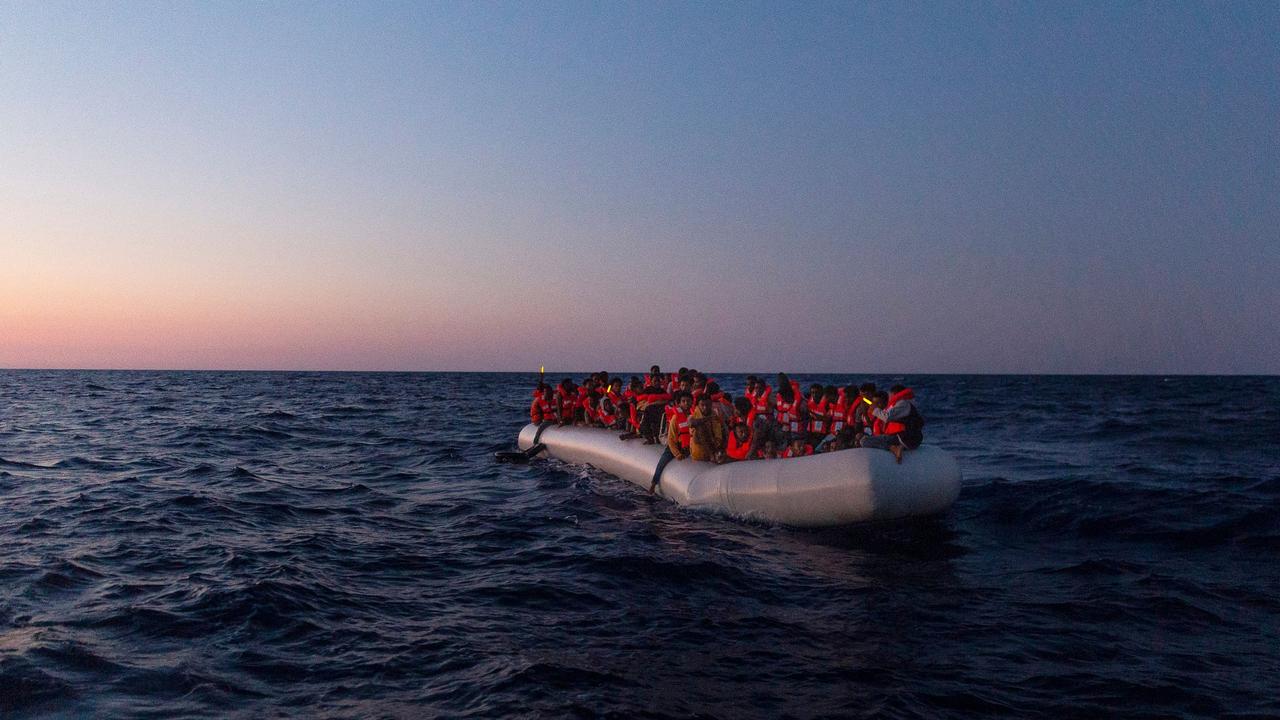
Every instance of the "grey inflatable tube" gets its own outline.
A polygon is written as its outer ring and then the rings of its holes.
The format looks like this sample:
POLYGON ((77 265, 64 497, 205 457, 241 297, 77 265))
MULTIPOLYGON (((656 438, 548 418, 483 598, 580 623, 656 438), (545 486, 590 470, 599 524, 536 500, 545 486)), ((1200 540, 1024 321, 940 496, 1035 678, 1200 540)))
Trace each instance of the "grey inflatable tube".
MULTIPOLYGON (((960 492, 961 472, 957 461, 941 448, 926 445, 905 453, 900 466, 888 450, 853 449, 799 458, 727 463, 722 465, 688 459, 669 462, 662 471, 657 493, 685 507, 800 527, 826 527, 940 514, 951 506, 960 492)), ((545 426, 530 424, 521 429, 517 443, 523 451, 534 446, 535 438, 546 447, 540 454, 574 464, 587 465, 648 488, 663 452, 663 445, 645 445, 641 439, 620 440, 616 432, 597 428, 545 426)))

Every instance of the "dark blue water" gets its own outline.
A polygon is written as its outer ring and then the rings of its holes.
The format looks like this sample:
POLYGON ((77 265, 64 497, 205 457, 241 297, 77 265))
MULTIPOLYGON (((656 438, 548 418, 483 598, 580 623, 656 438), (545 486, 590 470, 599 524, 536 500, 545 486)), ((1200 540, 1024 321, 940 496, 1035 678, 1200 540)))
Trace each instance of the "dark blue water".
MULTIPOLYGON (((721 717, 1248 717, 1280 715, 1280 384, 1275 378, 915 377, 930 440, 958 454, 965 474, 963 494, 950 514, 934 522, 813 533, 686 512, 613 477, 555 463, 495 465, 491 453, 510 448, 526 416, 531 377, 516 375, 88 372, 0 372, 0 717, 721 717)), ((735 391, 742 378, 720 376, 735 391)))

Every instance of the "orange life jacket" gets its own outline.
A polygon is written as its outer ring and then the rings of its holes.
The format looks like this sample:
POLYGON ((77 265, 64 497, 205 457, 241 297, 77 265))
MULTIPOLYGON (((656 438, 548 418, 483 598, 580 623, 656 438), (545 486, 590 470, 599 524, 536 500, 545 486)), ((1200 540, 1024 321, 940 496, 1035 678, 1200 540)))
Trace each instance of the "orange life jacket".
POLYGON ((607 427, 613 427, 617 417, 615 405, 611 405, 614 411, 610 412, 605 409, 605 403, 602 401, 597 412, 597 419, 607 427))
MULTIPOLYGON (((909 387, 893 395, 889 398, 887 407, 891 408, 900 401, 905 400, 914 399, 914 393, 909 387)), ((895 435, 906 431, 906 425, 897 421, 885 423, 882 434, 889 435, 895 435)))
POLYGON ((738 460, 742 460, 746 459, 750 448, 752 437, 750 431, 745 440, 738 441, 736 434, 731 431, 728 435, 726 454, 731 458, 738 460))
POLYGON ((846 424, 846 416, 848 409, 847 403, 842 395, 833 406, 829 406, 830 413, 831 433, 836 434, 842 431, 846 424))
POLYGON ((771 393, 771 388, 765 384, 763 391, 758 391, 751 396, 753 412, 758 415, 767 412, 768 406, 768 399, 771 393))
POLYGON ((780 394, 776 399, 777 421, 782 428, 791 432, 798 432, 800 428, 799 420, 800 396, 793 393, 793 402, 786 402, 780 394))
POLYGON ((676 407, 671 414, 671 422, 675 424, 678 432, 678 441, 681 449, 686 451, 690 448, 691 432, 689 421, 691 417, 691 413, 684 413, 676 407))
POLYGON ((824 396, 822 400, 816 403, 810 400, 809 405, 809 412, 808 431, 814 433, 825 433, 827 426, 827 416, 828 404, 824 396))

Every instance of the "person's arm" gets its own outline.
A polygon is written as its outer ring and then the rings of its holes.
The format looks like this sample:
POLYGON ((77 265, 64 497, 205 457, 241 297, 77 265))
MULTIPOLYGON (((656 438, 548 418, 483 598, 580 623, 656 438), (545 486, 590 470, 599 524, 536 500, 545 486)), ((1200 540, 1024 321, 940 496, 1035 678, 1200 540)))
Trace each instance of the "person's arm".
POLYGON ((905 418, 910 414, 911 404, 909 401, 901 401, 890 407, 886 410, 877 412, 877 417, 887 422, 900 420, 905 418), (878 413, 883 411, 883 415, 878 413))

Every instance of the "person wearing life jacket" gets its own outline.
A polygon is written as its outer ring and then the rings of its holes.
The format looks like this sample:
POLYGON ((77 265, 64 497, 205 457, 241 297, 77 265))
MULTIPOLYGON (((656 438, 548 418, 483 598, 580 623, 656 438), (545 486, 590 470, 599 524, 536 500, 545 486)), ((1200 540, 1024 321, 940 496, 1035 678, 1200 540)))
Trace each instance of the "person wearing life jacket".
POLYGON ((772 438, 768 438, 761 444, 760 449, 752 453, 752 457, 759 459, 774 459, 778 458, 777 445, 776 441, 772 438))
POLYGON ((530 414, 531 422, 535 424, 546 422, 559 422, 559 405, 550 386, 540 382, 537 388, 537 394, 531 403, 530 414))
POLYGON ((631 376, 628 386, 620 395, 619 411, 624 420, 625 432, 619 439, 630 439, 639 436, 640 416, 638 409, 638 393, 642 387, 641 379, 637 376, 631 376))
POLYGON ((596 408, 596 417, 600 425, 607 429, 614 429, 619 420, 619 411, 617 407, 610 398, 610 394, 607 393, 598 397, 596 408))
POLYGON ((784 446, 789 445, 793 436, 802 432, 800 417, 802 409, 802 396, 790 383, 780 385, 774 400, 775 413, 774 417, 778 427, 778 432, 781 437, 780 445, 784 446))
POLYGON ((712 401, 712 408, 724 418, 727 426, 734 412, 734 406, 731 396, 720 388, 719 384, 713 381, 709 381, 705 387, 705 391, 712 401))
POLYGON ((644 439, 646 445, 656 444, 659 440, 665 409, 672 396, 665 388, 665 379, 659 375, 650 375, 647 382, 637 393, 637 409, 640 419, 639 433, 644 439))
POLYGON ((846 417, 848 407, 845 389, 832 386, 827 386, 824 391, 824 395, 827 405, 829 421, 828 433, 819 449, 821 451, 830 451, 843 449, 847 446, 844 443, 845 430, 847 426, 846 417))
POLYGON ((690 421, 692 417, 692 397, 690 393, 683 391, 677 393, 667 433, 667 448, 677 461, 689 457, 691 444, 691 432, 690 421))
POLYGON ((761 379, 757 378, 754 387, 754 391, 747 395, 750 399, 752 403, 752 416, 748 419, 754 430, 756 417, 760 415, 767 415, 769 411, 769 402, 772 392, 772 388, 761 379))
POLYGON ((689 393, 692 399, 692 379, 687 373, 679 379, 677 384, 677 388, 672 394, 673 401, 669 402, 665 411, 664 420, 669 424, 676 407, 675 397, 680 393, 689 393))
POLYGON ((689 421, 691 433, 690 442, 690 456, 695 460, 722 463, 726 460, 725 453, 728 431, 724 418, 715 408, 710 393, 704 392, 697 401, 689 421))
POLYGON ((748 375, 745 379, 745 388, 742 396, 746 398, 750 401, 754 401, 756 392, 757 380, 756 376, 752 375, 748 375))
POLYGON ((913 450, 919 447, 923 439, 924 420, 917 407, 913 390, 901 385, 894 385, 881 403, 878 398, 877 407, 872 410, 873 416, 882 423, 881 432, 862 441, 862 447, 889 449, 894 455, 897 463, 901 464, 904 450, 913 450))
POLYGON ((871 434, 871 428, 874 419, 870 413, 877 393, 876 386, 872 383, 864 383, 859 389, 858 395, 851 402, 848 414, 848 420, 855 436, 867 434, 871 434))
POLYGON ((579 397, 578 402, 578 406, 582 419, 580 423, 585 426, 593 426, 597 424, 598 420, 596 408, 599 395, 594 388, 594 382, 589 380, 584 385, 579 387, 578 393, 579 397))
POLYGON ((750 459, 750 450, 752 438, 750 426, 743 419, 735 419, 726 442, 726 455, 728 459, 739 461, 750 459))
POLYGON ((809 444, 803 434, 797 434, 791 439, 791 443, 785 448, 781 455, 782 458, 787 458, 807 456, 815 454, 813 445, 809 444))
POLYGON ((826 398, 826 388, 820 384, 811 384, 807 404, 808 413, 805 425, 809 444, 816 447, 824 440, 830 427, 830 421, 829 404, 826 398))
POLYGON ((559 384, 556 390, 556 394, 559 405, 560 425, 566 425, 573 423, 577 414, 578 402, 577 388, 570 378, 564 378, 559 384))

